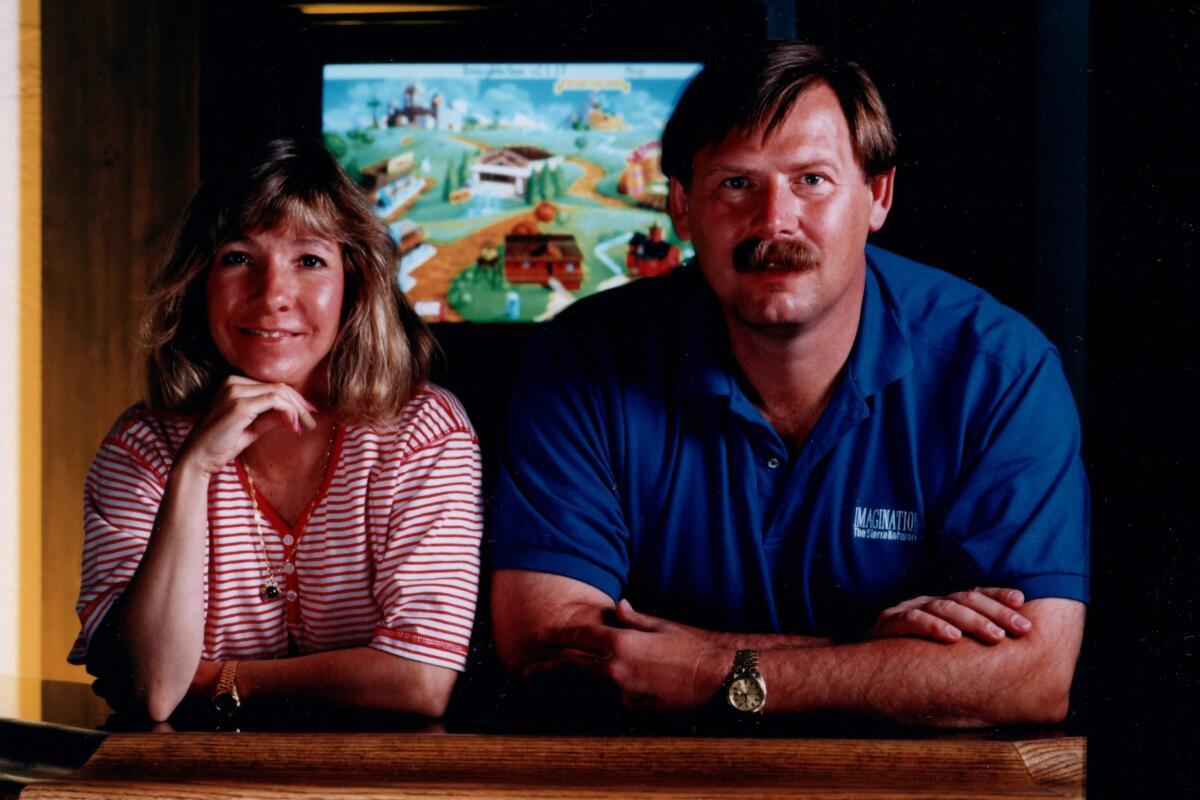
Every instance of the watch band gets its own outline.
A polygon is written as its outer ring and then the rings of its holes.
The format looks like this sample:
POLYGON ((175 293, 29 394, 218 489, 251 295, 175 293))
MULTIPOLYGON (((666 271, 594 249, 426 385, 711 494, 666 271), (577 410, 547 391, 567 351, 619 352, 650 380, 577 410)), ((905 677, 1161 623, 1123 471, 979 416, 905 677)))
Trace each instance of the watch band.
POLYGON ((223 664, 212 700, 214 709, 219 713, 229 716, 237 711, 241 703, 236 684, 236 675, 239 662, 231 659, 223 664))
POLYGON ((751 675, 757 672, 760 655, 759 650, 743 649, 735 652, 733 670, 736 675, 751 675))

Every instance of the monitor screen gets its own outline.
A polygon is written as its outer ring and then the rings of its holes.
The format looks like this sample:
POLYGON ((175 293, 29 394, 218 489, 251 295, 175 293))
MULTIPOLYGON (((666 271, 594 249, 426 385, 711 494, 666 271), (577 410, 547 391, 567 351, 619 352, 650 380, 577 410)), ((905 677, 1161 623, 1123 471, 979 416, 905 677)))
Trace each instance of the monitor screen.
POLYGON ((397 279, 419 315, 432 322, 525 322, 547 319, 580 297, 643 277, 668 271, 690 256, 689 246, 677 239, 666 212, 667 182, 659 166, 659 138, 679 94, 701 65, 693 63, 380 63, 325 65, 323 78, 322 125, 326 146, 367 193, 400 247, 397 279))

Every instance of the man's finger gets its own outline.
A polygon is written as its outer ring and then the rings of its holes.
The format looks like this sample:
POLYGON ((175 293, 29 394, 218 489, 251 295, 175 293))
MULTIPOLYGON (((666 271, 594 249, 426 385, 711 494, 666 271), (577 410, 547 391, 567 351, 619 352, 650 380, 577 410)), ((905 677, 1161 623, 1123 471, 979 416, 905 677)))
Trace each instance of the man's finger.
POLYGON ((589 654, 576 653, 565 654, 530 662, 523 669, 523 678, 528 679, 565 673, 576 674, 600 674, 601 666, 607 659, 603 657, 589 654))
POLYGON ((931 599, 922 610, 956 627, 964 633, 985 644, 994 644, 1005 639, 1005 631, 992 622, 990 618, 959 601, 966 598, 952 599, 948 597, 931 599))
MULTIPOLYGON (((990 625, 1011 635, 1018 636, 1028 632, 1033 625, 1030 621, 1010 606, 993 598, 990 594, 981 590, 950 594, 947 599, 972 610, 986 618, 985 626, 990 625)), ((997 590, 1002 592, 1007 590, 997 590)))
POLYGON ((617 621, 627 627, 648 632, 653 632, 661 630, 665 627, 663 621, 655 616, 635 611, 627 599, 621 599, 617 604, 615 610, 617 621))
POLYGON ((958 627, 935 615, 921 609, 911 608, 889 616, 875 626, 875 636, 915 636, 948 643, 956 642, 961 638, 962 632, 958 627))
POLYGON ((979 592, 1005 605, 1014 610, 1019 609, 1024 603, 1024 594, 1019 590, 1000 587, 976 587, 974 591, 979 592))
POLYGON ((595 656, 601 656, 613 653, 615 645, 614 635, 615 629, 600 625, 580 625, 554 628, 538 633, 537 640, 539 645, 552 648, 581 650, 595 656))

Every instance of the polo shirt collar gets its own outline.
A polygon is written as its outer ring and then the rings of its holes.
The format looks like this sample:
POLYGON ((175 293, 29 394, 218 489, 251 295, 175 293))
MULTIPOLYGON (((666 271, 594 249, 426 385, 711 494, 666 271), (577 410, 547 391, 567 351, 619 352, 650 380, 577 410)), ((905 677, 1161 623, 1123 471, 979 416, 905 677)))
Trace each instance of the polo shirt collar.
POLYGON ((867 265, 863 304, 857 335, 847 363, 847 376, 863 397, 870 396, 913 370, 913 359, 910 344, 897 317, 894 303, 879 279, 873 256, 873 247, 867 247, 867 265))
MULTIPOLYGON (((736 386, 736 367, 730 350, 726 325, 716 297, 701 275, 698 265, 693 258, 684 268, 692 272, 685 292, 681 293, 677 331, 683 337, 679 343, 678 392, 681 397, 738 397, 741 393, 736 386)), ((897 317, 893 303, 879 280, 873 261, 872 248, 868 247, 863 307, 858 330, 847 364, 847 377, 863 398, 869 396, 910 372, 913 367, 911 348, 897 317)))
POLYGON ((676 331, 681 337, 677 351, 679 355, 677 391, 681 397, 729 397, 734 394, 736 368, 730 348, 725 320, 716 297, 701 274, 698 263, 693 258, 682 268, 690 271, 686 291, 681 294, 676 331))

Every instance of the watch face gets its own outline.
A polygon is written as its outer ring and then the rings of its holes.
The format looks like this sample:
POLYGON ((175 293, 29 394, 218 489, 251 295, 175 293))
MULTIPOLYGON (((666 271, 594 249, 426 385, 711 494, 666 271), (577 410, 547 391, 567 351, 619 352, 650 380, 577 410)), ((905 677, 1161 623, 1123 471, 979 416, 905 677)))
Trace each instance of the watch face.
POLYGON ((760 683, 752 677, 738 677, 729 684, 728 697, 730 705, 739 711, 748 712, 755 712, 762 708, 765 701, 765 693, 760 683))

